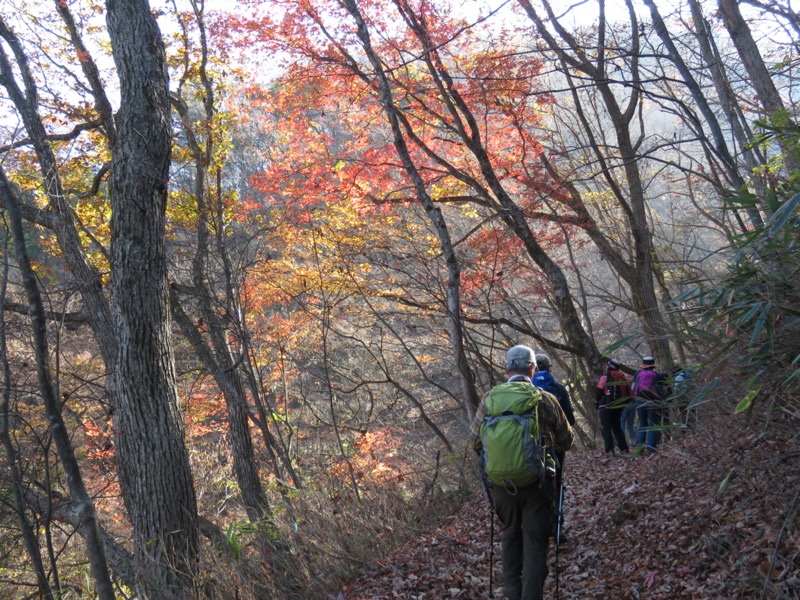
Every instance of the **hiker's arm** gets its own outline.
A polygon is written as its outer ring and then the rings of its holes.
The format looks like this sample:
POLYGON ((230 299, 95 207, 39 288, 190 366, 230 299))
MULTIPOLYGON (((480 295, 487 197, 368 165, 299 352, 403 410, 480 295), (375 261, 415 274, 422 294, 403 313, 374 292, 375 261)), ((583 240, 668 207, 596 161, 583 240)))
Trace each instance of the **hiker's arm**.
POLYGON ((558 388, 560 395, 558 399, 560 405, 570 426, 574 426, 576 422, 575 416, 569 393, 565 387, 559 384, 558 388))

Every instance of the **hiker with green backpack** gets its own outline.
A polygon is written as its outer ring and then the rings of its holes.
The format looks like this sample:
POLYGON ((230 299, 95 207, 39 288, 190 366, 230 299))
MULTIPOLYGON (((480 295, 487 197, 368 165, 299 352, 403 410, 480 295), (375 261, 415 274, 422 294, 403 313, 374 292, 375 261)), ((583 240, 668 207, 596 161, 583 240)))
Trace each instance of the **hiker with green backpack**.
POLYGON ((531 383, 536 365, 534 350, 526 346, 515 346, 507 352, 505 365, 508 381, 493 388, 479 405, 470 428, 473 447, 479 454, 485 475, 491 486, 491 494, 495 511, 502 525, 501 542, 505 596, 512 600, 539 600, 543 598, 544 583, 547 575, 547 556, 549 541, 555 520, 553 497, 553 478, 555 474, 555 461, 552 452, 566 452, 572 445, 574 434, 556 398, 531 383))

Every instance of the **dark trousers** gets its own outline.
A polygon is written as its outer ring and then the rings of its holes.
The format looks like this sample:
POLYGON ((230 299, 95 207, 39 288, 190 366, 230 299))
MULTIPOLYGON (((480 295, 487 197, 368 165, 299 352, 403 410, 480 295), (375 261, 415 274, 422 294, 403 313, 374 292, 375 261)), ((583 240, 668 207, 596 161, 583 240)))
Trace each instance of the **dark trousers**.
POLYGON ((606 408, 601 408, 599 412, 603 438, 606 453, 612 453, 614 450, 614 438, 621 452, 628 452, 629 448, 623 431, 621 425, 621 416, 622 408, 616 408, 612 409, 606 408))
POLYGON ((549 540, 554 522, 552 491, 552 481, 548 480, 542 488, 537 485, 514 489, 508 489, 498 486, 493 489, 495 509, 502 526, 501 536, 503 572, 506 597, 510 600, 542 600, 545 580, 548 572, 547 563, 547 555, 549 540))

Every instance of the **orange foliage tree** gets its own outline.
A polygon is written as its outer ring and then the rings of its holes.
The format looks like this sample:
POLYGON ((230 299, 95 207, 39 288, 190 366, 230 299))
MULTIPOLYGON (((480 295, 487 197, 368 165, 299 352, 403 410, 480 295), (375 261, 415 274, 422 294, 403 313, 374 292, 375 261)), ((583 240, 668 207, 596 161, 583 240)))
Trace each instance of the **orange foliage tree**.
MULTIPOLYGON (((558 249, 584 225, 579 215, 557 212, 568 191, 540 164, 541 144, 529 131, 551 107, 551 96, 537 88, 542 64, 534 55, 518 51, 513 30, 489 31, 480 17, 475 24, 451 17, 447 7, 432 3, 366 2, 345 6, 286 2, 279 22, 239 21, 256 46, 283 53, 289 63, 285 73, 261 100, 281 149, 251 181, 263 192, 293 208, 316 214, 341 202, 363 217, 385 211, 403 219, 416 212, 416 222, 425 227, 418 208, 442 214, 449 239, 444 239, 434 220, 426 227, 439 247, 431 251, 458 267, 459 305, 456 311, 475 326, 501 330, 500 340, 525 334, 554 349, 571 352, 584 359, 591 370, 599 368, 599 352, 581 324, 588 316, 576 308, 564 268, 575 267, 558 249), (552 307, 531 317, 524 294, 539 293, 535 303, 552 307)), ((394 296, 409 306, 453 315, 446 302, 411 293, 394 296)), ((475 360, 483 360, 478 340, 486 334, 468 331, 462 326, 475 360)))

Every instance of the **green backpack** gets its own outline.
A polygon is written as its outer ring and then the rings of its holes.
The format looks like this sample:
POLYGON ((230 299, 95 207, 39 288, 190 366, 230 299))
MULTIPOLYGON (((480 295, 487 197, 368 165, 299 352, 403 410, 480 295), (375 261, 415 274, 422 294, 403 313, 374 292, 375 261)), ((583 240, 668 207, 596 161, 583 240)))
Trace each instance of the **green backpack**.
POLYGON ((522 487, 532 485, 538 481, 541 486, 545 479, 546 469, 546 451, 539 443, 538 405, 543 398, 540 390, 526 381, 504 383, 494 387, 485 399, 487 414, 479 430, 483 446, 482 461, 487 478, 495 485, 507 487, 522 487))

